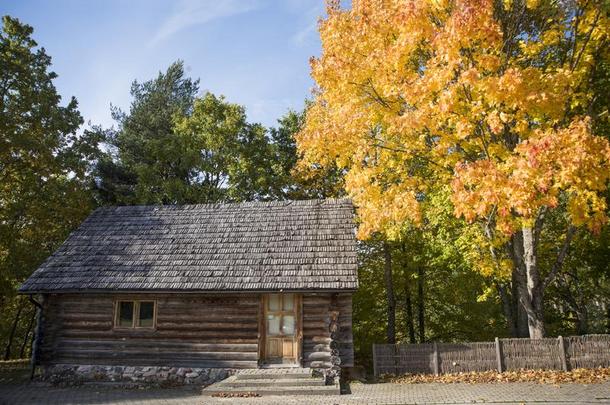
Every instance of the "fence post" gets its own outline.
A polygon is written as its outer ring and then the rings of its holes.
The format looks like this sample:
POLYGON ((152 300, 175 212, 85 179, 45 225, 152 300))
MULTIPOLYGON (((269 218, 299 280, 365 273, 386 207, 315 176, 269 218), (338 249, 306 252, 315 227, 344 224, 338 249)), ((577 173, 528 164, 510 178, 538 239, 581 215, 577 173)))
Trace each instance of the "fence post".
POLYGON ((563 337, 562 336, 558 336, 558 341, 560 352, 560 356, 562 368, 563 371, 568 371, 568 366, 567 362, 565 346, 563 337))
POLYGON ((376 350, 376 345, 374 342, 372 346, 373 356, 373 362, 374 376, 377 377, 378 375, 377 355, 376 350))
POLYGON ((497 367, 498 372, 501 373, 503 372, 503 356, 501 342, 499 338, 495 336, 495 347, 496 351, 497 367))
POLYGON ((440 359, 438 350, 438 346, 437 342, 433 342, 434 356, 433 360, 434 368, 434 373, 437 377, 440 373, 440 359))

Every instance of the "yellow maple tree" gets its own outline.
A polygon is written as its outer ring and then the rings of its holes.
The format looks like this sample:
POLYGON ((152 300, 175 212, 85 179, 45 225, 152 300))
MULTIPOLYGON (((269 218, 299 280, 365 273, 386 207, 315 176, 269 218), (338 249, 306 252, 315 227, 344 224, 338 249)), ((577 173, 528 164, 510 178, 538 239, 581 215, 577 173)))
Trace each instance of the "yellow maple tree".
POLYGON ((484 225, 492 249, 502 243, 512 246, 513 267, 522 275, 520 299, 528 315, 531 337, 544 336, 543 290, 560 268, 575 230, 582 226, 596 232, 607 222, 605 192, 610 178, 610 143, 592 131, 592 121, 605 118, 591 115, 588 108, 594 99, 589 80, 600 60, 609 61, 610 18, 608 5, 602 1, 580 0, 562 2, 547 0, 354 0, 350 8, 342 9, 338 1, 329 1, 326 18, 320 21, 322 56, 312 59, 312 75, 317 85, 303 130, 296 136, 304 167, 313 162, 336 165, 346 170, 345 186, 358 208, 360 238, 366 238, 378 231, 394 237, 407 222, 420 224, 427 194, 440 184, 449 184, 455 215, 484 225), (556 264, 543 279, 536 262, 537 239, 546 213, 559 205, 564 200, 570 224, 556 264))

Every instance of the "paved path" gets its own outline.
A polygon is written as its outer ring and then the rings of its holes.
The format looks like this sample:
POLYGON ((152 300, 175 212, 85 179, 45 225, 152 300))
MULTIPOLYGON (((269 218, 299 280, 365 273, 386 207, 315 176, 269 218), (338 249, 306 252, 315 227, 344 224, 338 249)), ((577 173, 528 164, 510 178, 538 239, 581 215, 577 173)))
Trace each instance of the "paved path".
POLYGON ((71 388, 56 388, 24 384, 20 385, 0 385, 0 404, 6 405, 31 404, 127 404, 131 405, 150 404, 156 405, 209 404, 297 404, 301 405, 316 404, 468 404, 478 403, 509 404, 534 403, 571 404, 610 404, 610 382, 602 384, 583 385, 579 384, 566 384, 558 386, 522 383, 482 384, 424 384, 402 385, 388 383, 370 384, 351 383, 351 394, 331 397, 272 397, 250 398, 213 398, 200 396, 198 389, 183 389, 128 390, 87 386, 71 388))

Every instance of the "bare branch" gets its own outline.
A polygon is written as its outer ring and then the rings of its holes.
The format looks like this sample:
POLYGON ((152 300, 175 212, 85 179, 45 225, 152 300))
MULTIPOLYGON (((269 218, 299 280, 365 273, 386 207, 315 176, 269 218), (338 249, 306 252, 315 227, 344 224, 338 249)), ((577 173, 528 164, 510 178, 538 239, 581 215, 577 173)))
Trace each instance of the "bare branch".
POLYGON ((569 225, 564 242, 550 271, 543 283, 543 288, 545 288, 552 283, 555 278, 562 267, 568 252, 570 244, 577 230, 576 226, 569 225))
POLYGON ((586 36, 584 43, 581 48, 579 53, 577 57, 573 62, 571 68, 572 72, 574 70, 580 61, 581 58, 592 36, 593 31, 597 28, 597 26, 599 19, 601 15, 601 8, 597 13, 595 17, 594 21, 589 31, 586 36))

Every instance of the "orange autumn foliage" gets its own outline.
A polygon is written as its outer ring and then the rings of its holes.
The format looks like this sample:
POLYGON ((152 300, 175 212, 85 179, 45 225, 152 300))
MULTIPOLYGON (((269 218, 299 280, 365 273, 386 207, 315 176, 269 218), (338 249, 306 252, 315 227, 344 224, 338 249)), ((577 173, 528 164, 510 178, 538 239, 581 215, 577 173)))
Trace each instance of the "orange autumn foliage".
POLYGON ((312 62, 312 75, 317 85, 303 130, 296 136, 303 164, 335 164, 346 170, 346 189, 357 205, 360 222, 359 236, 365 238, 377 231, 392 235, 408 222, 420 223, 426 195, 440 185, 449 185, 455 214, 469 220, 491 221, 502 235, 509 235, 521 228, 530 226, 542 208, 553 209, 564 198, 571 223, 597 231, 607 220, 604 193, 610 179, 610 143, 592 131, 591 119, 581 107, 591 102, 592 94, 586 84, 598 58, 609 58, 610 20, 597 1, 575 1, 570 9, 561 2, 542 1, 440 0, 354 0, 351 9, 342 9, 335 0, 328 4, 328 15, 319 25, 323 54, 312 62))

